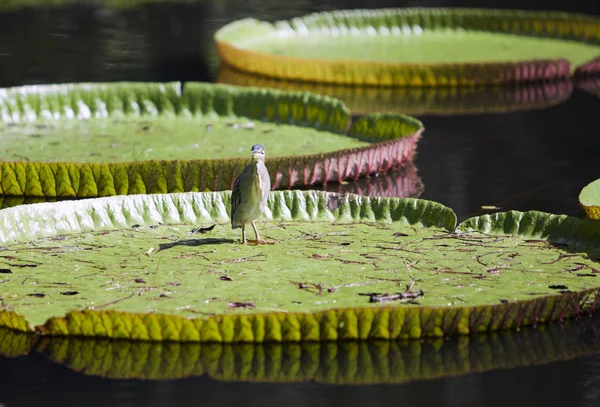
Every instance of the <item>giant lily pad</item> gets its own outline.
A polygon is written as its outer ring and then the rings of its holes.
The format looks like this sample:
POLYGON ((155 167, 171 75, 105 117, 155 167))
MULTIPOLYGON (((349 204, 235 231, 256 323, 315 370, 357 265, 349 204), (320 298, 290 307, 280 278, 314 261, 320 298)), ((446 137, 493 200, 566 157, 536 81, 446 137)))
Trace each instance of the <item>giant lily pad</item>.
POLYGON ((555 12, 535 12, 519 10, 407 8, 403 9, 357 10, 316 13, 286 21, 270 23, 249 19, 238 20, 223 27, 215 35, 219 54, 224 62, 240 70, 277 78, 328 83, 394 86, 445 86, 512 83, 565 78, 570 77, 572 69, 600 55, 600 19, 593 16, 555 12))
POLYGON ((512 328, 568 318, 594 309, 600 299, 600 289, 594 278, 600 266, 600 224, 594 221, 534 212, 510 212, 473 218, 456 227, 456 216, 451 209, 430 201, 360 196, 308 191, 288 191, 271 193, 265 222, 258 225, 268 245, 239 245, 239 232, 228 225, 229 192, 130 196, 20 206, 0 211, 0 242, 6 246, 0 257, 2 295, 1 324, 14 329, 54 335, 74 335, 153 340, 244 342, 436 337, 512 328))
POLYGON ((598 318, 549 326, 542 330, 527 329, 446 340, 439 338, 416 341, 345 341, 337 343, 206 344, 167 342, 147 342, 117 341, 108 339, 71 337, 45 337, 38 339, 32 335, 0 328, 0 356, 12 357, 41 353, 56 363, 83 374, 113 379, 170 380, 206 375, 216 380, 264 382, 300 382, 307 381, 332 384, 367 384, 396 383, 452 376, 483 371, 545 364, 598 353, 598 318))
POLYGON ((586 213, 587 217, 593 219, 600 220, 600 178, 584 187, 581 192, 579 196, 579 201, 583 208, 586 213))
POLYGON ((0 163, 0 195, 34 198, 58 198, 92 197, 123 194, 179 192, 229 189, 248 160, 248 146, 258 142, 266 146, 268 158, 266 162, 275 189, 343 181, 385 171, 410 161, 423 127, 416 119, 401 115, 373 115, 361 118, 350 124, 349 110, 337 100, 312 94, 196 83, 145 84, 116 83, 112 84, 94 84, 31 86, 0 90, 0 151, 5 161, 0 163))
POLYGON ((256 75, 241 71, 222 64, 219 68, 217 79, 219 83, 241 86, 253 86, 292 91, 305 91, 334 97, 343 101, 354 114, 363 114, 382 111, 415 115, 437 114, 442 115, 497 113, 546 108, 563 103, 570 97, 573 89, 573 82, 569 80, 522 84, 518 86, 468 87, 411 87, 397 88, 376 86, 355 86, 285 80, 256 75))

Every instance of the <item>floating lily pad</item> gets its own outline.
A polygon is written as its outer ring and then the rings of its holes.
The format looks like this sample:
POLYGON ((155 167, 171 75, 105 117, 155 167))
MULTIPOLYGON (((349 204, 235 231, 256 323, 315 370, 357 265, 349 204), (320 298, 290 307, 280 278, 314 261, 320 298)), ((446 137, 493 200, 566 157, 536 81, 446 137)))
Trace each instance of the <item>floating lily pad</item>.
POLYGON ((277 78, 328 83, 394 86, 444 86, 513 83, 566 78, 570 76, 572 69, 600 55, 599 35, 600 19, 593 16, 555 12, 536 12, 517 10, 408 8, 403 9, 353 10, 316 13, 286 21, 270 23, 249 19, 238 20, 223 27, 215 35, 219 54, 224 62, 240 70, 277 78))
POLYGON ((258 226, 268 244, 241 246, 239 230, 231 230, 228 221, 230 192, 131 196, 21 206, 0 211, 0 241, 6 246, 0 255, 2 284, 0 324, 16 329, 55 335, 104 336, 114 338, 190 341, 285 341, 383 338, 413 338, 493 331, 562 319, 592 310, 600 299, 599 283, 595 281, 600 268, 600 223, 538 212, 510 212, 473 218, 462 223, 455 234, 456 216, 450 209, 434 202, 410 199, 376 198, 307 191, 272 192, 265 218, 258 226))
POLYGON ((5 161, 0 163, 0 195, 33 198, 61 198, 92 197, 123 194, 179 192, 229 189, 248 161, 250 144, 261 143, 267 148, 267 163, 274 189, 339 182, 389 170, 409 162, 423 128, 418 120, 402 115, 374 115, 361 118, 350 124, 349 110, 337 100, 312 94, 196 83, 179 84, 115 83, 99 84, 32 86, 0 90, 0 151, 5 161))
POLYGON ((305 91, 334 97, 344 102, 354 114, 378 112, 394 112, 414 115, 437 114, 443 115, 497 113, 545 108, 564 103, 570 96, 574 86, 571 80, 554 81, 542 83, 529 83, 511 87, 430 87, 426 88, 408 87, 402 88, 338 85, 324 83, 304 82, 277 79, 246 73, 222 64, 218 72, 217 80, 221 83, 240 86, 253 86, 292 91, 305 91))
POLYGON ((0 328, 0 355, 12 357, 29 354, 43 354, 56 363, 83 374, 113 379, 170 380, 207 375, 216 380, 254 382, 314 382, 332 384, 371 384, 394 383, 454 376, 485 371, 558 362, 597 353, 598 318, 570 321, 535 330, 506 331, 484 335, 476 335, 448 340, 440 338, 417 341, 346 341, 334 343, 234 344, 203 344, 170 342, 122 341, 94 338, 66 337, 43 337, 38 340, 35 336, 0 328))
POLYGON ((600 220, 600 178, 584 187, 581 192, 579 196, 579 201, 583 208, 586 213, 587 217, 593 219, 600 220))

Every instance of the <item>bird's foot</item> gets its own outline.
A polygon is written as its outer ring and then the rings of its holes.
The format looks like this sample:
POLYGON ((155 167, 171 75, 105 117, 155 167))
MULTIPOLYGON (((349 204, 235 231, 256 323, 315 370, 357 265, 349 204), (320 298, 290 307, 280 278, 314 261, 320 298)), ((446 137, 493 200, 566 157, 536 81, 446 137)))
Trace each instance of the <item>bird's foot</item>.
POLYGON ((272 241, 261 240, 256 240, 256 245, 273 245, 276 243, 272 241))
POLYGON ((247 241, 245 240, 244 240, 240 243, 243 245, 247 245, 247 241))

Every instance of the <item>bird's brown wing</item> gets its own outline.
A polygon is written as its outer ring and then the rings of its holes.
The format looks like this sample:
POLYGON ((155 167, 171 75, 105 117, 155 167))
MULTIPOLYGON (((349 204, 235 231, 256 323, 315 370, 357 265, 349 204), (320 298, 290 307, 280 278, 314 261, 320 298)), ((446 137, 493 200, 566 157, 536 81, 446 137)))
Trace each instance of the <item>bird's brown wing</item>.
POLYGON ((240 181, 243 175, 248 172, 248 165, 236 179, 233 186, 231 198, 231 220, 232 228, 234 228, 234 216, 240 204, 242 199, 240 181))

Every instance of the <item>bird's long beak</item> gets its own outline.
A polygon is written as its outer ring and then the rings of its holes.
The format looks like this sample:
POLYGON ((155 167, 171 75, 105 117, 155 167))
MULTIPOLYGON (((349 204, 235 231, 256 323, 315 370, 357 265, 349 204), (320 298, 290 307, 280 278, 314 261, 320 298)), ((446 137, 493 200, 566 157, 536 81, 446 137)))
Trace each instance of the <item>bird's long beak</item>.
POLYGON ((255 161, 259 159, 263 156, 260 151, 261 150, 254 150, 251 152, 253 160, 255 160, 255 161))

